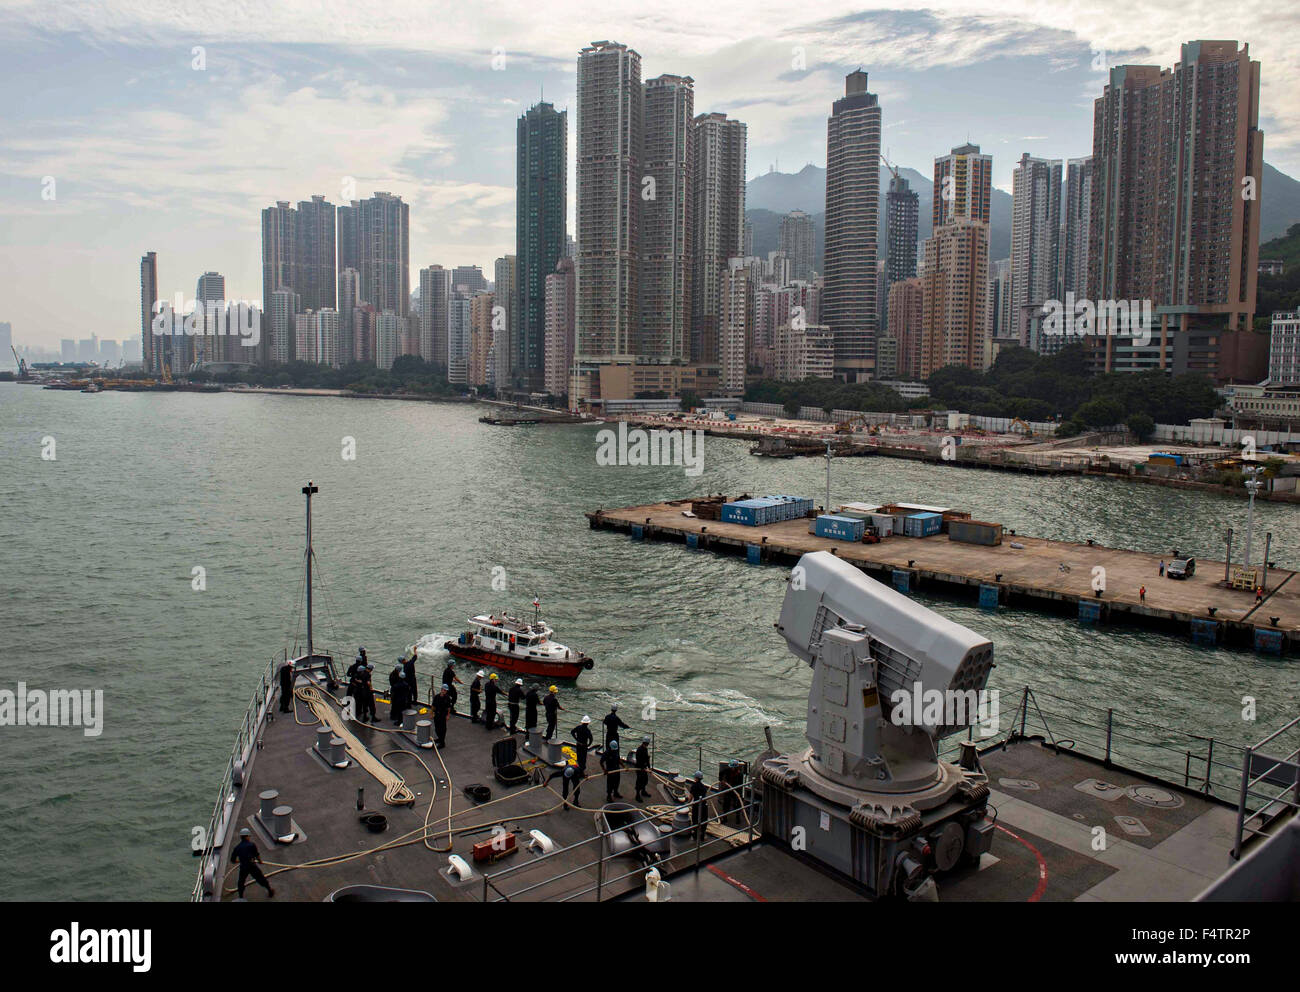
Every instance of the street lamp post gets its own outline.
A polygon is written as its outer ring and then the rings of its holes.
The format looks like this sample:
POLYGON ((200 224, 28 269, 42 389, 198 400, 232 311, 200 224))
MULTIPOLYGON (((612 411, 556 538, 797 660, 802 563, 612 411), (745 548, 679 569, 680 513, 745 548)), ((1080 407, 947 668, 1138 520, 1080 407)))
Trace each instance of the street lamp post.
POLYGON ((832 455, 831 446, 831 441, 828 437, 826 441, 826 495, 824 507, 824 512, 828 514, 831 513, 830 497, 831 489, 831 459, 832 455))
POLYGON ((1253 466, 1244 470, 1248 476, 1245 482, 1245 487, 1249 495, 1248 513, 1244 557, 1244 568, 1249 571, 1251 567, 1251 554, 1253 531, 1253 508, 1256 494, 1263 484, 1258 480, 1258 475, 1262 469, 1258 466, 1253 466))

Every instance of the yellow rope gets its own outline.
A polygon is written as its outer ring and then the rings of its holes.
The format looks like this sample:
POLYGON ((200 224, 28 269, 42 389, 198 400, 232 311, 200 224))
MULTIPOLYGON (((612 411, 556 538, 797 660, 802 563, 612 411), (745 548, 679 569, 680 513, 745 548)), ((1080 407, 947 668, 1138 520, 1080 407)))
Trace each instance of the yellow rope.
POLYGON ((304 700, 321 723, 328 726, 336 736, 344 740, 349 755, 378 781, 384 786, 384 802, 389 805, 414 805, 415 796, 401 775, 374 756, 360 739, 348 729, 345 722, 334 710, 314 686, 301 686, 294 690, 295 698, 304 700))

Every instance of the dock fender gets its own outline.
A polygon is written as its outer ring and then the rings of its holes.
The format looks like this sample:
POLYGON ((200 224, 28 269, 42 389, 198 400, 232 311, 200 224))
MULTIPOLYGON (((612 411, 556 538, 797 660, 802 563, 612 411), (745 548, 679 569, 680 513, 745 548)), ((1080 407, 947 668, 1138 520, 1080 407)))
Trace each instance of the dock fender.
POLYGON ((594 659, 588 658, 584 660, 582 667, 586 670, 592 670, 594 666, 594 659))

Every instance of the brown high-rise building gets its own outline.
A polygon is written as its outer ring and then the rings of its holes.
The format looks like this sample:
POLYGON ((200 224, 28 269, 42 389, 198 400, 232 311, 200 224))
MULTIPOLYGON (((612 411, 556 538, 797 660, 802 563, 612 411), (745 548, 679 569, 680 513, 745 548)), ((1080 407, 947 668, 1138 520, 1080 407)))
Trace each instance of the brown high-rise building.
POLYGON ((1114 67, 1102 96, 1095 103, 1089 241, 1089 295, 1093 301, 1151 300, 1155 324, 1149 345, 1100 329, 1091 343, 1094 367, 1100 370, 1168 369, 1175 372, 1198 371, 1221 377, 1218 358, 1226 333, 1249 330, 1255 306, 1263 137, 1258 125, 1260 67, 1236 41, 1196 41, 1183 44, 1179 63, 1171 70, 1153 66, 1114 67))
POLYGON ((827 127, 827 173, 826 178, 823 322, 830 327, 834 345, 834 377, 851 383, 870 379, 874 371, 874 337, 877 330, 877 272, 881 109, 876 95, 867 91, 867 73, 860 70, 846 76, 845 96, 834 103, 827 127))
POLYGON ((955 221, 968 220, 991 224, 991 192, 992 156, 980 152, 979 145, 968 144, 953 149, 950 154, 936 158, 934 168, 932 211, 934 229, 955 221))
POLYGON ((923 287, 921 277, 912 277, 890 284, 888 300, 888 336, 896 341, 897 349, 896 375, 903 380, 918 380, 921 376, 921 351, 923 320, 923 287))
POLYGON ((964 219, 937 228, 925 244, 924 269, 922 273, 923 309, 920 343, 919 378, 927 378, 935 371, 951 364, 984 371, 991 362, 991 335, 988 299, 988 224, 964 219))

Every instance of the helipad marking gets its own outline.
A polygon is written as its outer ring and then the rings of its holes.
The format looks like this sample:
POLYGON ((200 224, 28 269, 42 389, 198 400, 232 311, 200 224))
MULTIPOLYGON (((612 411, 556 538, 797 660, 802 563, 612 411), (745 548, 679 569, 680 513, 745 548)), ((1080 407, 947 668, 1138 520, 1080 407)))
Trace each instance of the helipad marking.
POLYGON ((1038 865, 1039 878, 1038 885, 1027 901, 1038 902, 1047 887, 1048 874, 1046 862, 1042 854, 1031 844, 1023 838, 997 823, 996 828, 1021 843, 1031 851, 1035 857, 1038 865))

